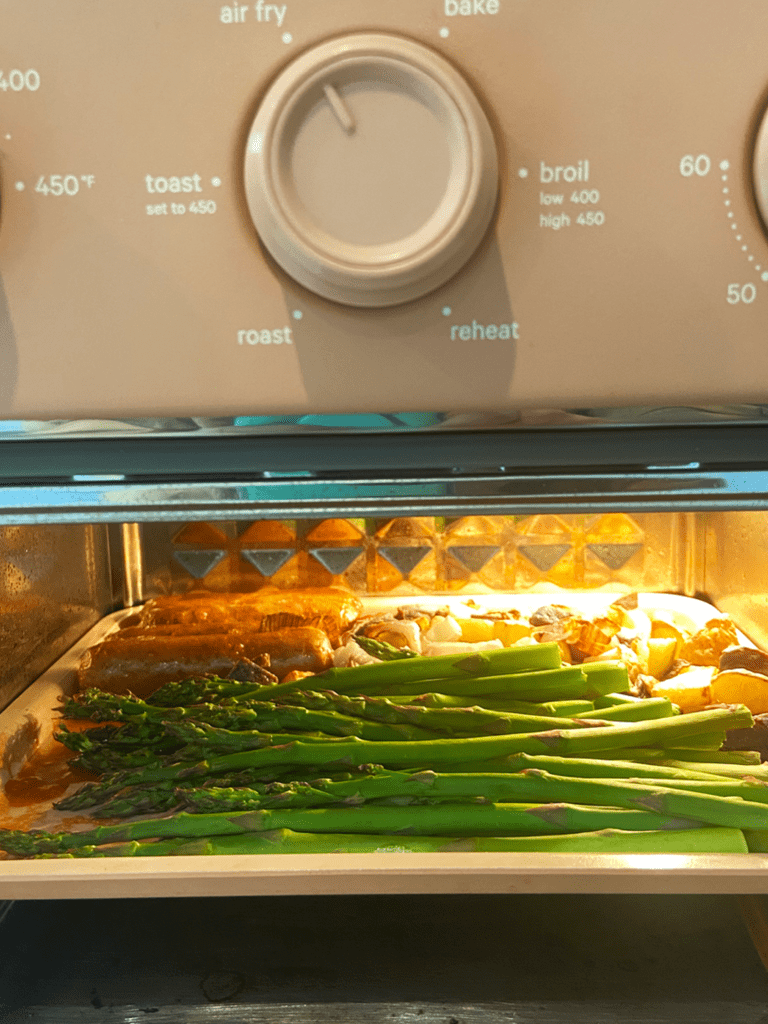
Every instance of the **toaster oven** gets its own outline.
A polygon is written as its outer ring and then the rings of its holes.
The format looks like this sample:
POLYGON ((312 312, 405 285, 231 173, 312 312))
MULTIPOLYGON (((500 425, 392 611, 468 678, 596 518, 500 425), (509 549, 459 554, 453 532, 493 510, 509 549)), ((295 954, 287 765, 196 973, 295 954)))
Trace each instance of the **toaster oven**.
MULTIPOLYGON (((620 11, 610 1, 392 0, 385 5, 343 3, 230 4, 141 1, 119 8, 43 0, 33 10, 1 0, 0 137, 2 212, 0 231, 0 628, 3 770, 8 777, 51 732, 51 707, 87 647, 148 598, 202 587, 222 592, 341 584, 373 601, 581 594, 595 600, 638 591, 704 603, 731 616, 750 642, 768 648, 766 593, 765 296, 768 268, 762 34, 768 15, 749 4, 731 5, 649 0, 620 11)), ((765 858, 761 854, 689 856, 454 853, 152 859, 114 865, 75 861, 0 862, 0 898, 335 893, 765 891, 765 858)))

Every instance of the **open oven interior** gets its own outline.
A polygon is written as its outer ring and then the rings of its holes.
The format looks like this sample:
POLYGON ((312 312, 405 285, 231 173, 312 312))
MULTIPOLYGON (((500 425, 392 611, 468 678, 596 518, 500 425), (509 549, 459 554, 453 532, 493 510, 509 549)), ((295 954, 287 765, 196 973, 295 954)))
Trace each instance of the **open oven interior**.
POLYGON ((261 519, 170 522, 15 525, 0 527, 0 654, 4 667, 0 699, 5 706, 103 616, 158 596, 202 590, 239 594, 266 588, 346 587, 360 595, 418 604, 419 598, 441 595, 457 599, 494 595, 513 606, 515 594, 567 603, 569 592, 605 595, 605 603, 634 592, 681 595, 709 601, 715 612, 729 614, 756 646, 768 648, 768 517, 762 510, 710 512, 624 512, 443 517, 261 519))
MULTIPOLYGON (((552 414, 537 423, 393 425, 391 430, 196 423, 145 423, 133 430, 110 424, 31 425, 5 434, 0 465, 0 652, 5 668, 0 685, 3 779, 15 779, 33 753, 52 741, 60 699, 84 687, 83 662, 113 630, 143 625, 142 610, 184 595, 231 595, 232 601, 328 590, 354 595, 365 614, 423 607, 438 619, 443 607, 459 618, 484 619, 483 610, 528 615, 550 604, 586 609, 581 618, 595 617, 621 601, 690 602, 692 632, 719 616, 729 617, 743 643, 768 650, 766 475, 762 413, 754 408, 735 421, 726 411, 703 410, 667 423, 552 414)), ((657 891, 672 878, 675 891, 698 891, 701 857, 650 875, 617 856, 590 862, 585 882, 575 859, 557 864, 522 853, 514 863, 495 853, 430 855, 413 868, 377 856, 364 865, 320 855, 308 874, 302 857, 281 858, 280 868, 230 869, 227 857, 185 858, 179 893, 220 894, 366 892, 493 892, 506 885, 511 873, 532 891, 657 891)), ((166 875, 178 865, 150 858, 106 875, 94 890, 89 866, 6 861, 6 892, 29 895, 161 895, 166 875)), ((761 857, 718 863, 717 890, 751 886, 761 857)), ((8 812, 25 828, 59 827, 58 817, 26 815, 26 804, 8 812)), ((571 646, 562 656, 578 666, 589 653, 571 646)), ((330 641, 334 659, 343 642, 336 635, 330 641)), ((496 622, 486 626, 498 643, 496 622)))

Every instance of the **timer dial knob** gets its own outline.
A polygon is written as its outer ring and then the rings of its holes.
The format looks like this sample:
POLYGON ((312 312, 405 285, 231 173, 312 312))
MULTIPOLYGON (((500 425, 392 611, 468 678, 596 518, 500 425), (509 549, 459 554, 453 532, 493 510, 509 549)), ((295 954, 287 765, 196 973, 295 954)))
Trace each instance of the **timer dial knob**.
POLYGON ((765 226, 768 227, 768 114, 766 114, 758 133, 756 141, 753 169, 756 201, 765 226))
POLYGON ((245 161, 245 186, 250 213, 263 245, 286 272, 311 291, 337 302, 364 307, 385 307, 421 297, 450 279, 474 253, 491 222, 498 192, 498 155, 490 125, 470 86, 451 64, 428 48, 402 37, 385 34, 354 34, 315 46, 286 67, 267 91, 250 130, 245 161))

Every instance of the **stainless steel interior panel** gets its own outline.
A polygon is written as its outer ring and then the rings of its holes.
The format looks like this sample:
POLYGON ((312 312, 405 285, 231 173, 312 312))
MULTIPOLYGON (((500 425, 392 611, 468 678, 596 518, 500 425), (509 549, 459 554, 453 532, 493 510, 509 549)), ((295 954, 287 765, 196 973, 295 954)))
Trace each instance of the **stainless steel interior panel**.
POLYGON ((4 707, 110 609, 113 602, 107 527, 102 525, 46 525, 34 526, 0 526, 0 707, 4 707))
POLYGON ((342 585, 365 595, 508 593, 524 594, 543 586, 585 590, 601 587, 641 591, 692 593, 698 588, 690 575, 687 539, 694 518, 678 513, 602 513, 567 515, 541 514, 512 516, 316 517, 269 520, 257 515, 243 520, 145 523, 133 526, 141 540, 141 588, 147 598, 197 587, 219 591, 252 591, 269 584, 284 588, 342 585))
POLYGON ((708 514, 701 517, 697 525, 701 570, 701 591, 709 595, 719 608, 733 616, 745 633, 759 646, 768 647, 768 515, 758 512, 741 512, 728 515, 708 514))

